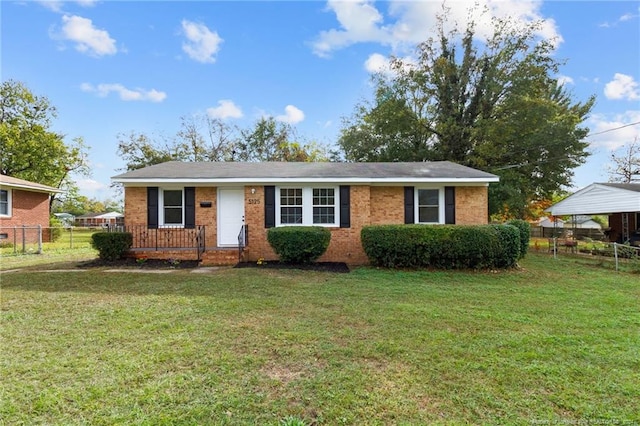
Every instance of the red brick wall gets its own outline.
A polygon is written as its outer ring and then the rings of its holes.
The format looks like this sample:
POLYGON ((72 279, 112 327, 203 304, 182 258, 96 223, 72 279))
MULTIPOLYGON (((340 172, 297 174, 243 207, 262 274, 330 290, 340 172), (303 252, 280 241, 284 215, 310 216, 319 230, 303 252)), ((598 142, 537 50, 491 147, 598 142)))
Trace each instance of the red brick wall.
POLYGON ((15 189, 9 189, 11 192, 11 217, 0 217, 0 226, 5 227, 9 227, 27 225, 40 225, 44 227, 49 227, 49 194, 15 189))
MULTIPOLYGON (((197 187, 195 195, 196 201, 196 225, 206 225, 206 239, 205 243, 206 247, 215 247, 217 244, 217 228, 216 224, 217 210, 217 187, 197 187), (208 208, 200 207, 200 201, 207 201, 212 202, 212 206, 208 208)), ((125 226, 129 227, 136 226, 147 227, 147 187, 125 187, 125 226)))
POLYGON ((404 187, 400 186, 390 187, 384 187, 372 186, 370 190, 371 218, 370 223, 375 225, 392 224, 404 224, 404 187))
POLYGON ((479 225, 488 223, 488 186, 476 186, 472 187, 455 187, 455 200, 456 224, 463 225, 479 225))
MULTIPOLYGON (((361 246, 360 233, 363 226, 374 224, 404 224, 404 190, 402 186, 382 187, 363 185, 352 185, 351 190, 351 228, 330 227, 332 237, 329 249, 318 261, 338 261, 353 264, 366 264, 367 259, 361 246)), ((268 243, 264 219, 264 186, 245 186, 245 222, 249 227, 249 243, 244 254, 245 261, 256 261, 261 258, 268 260, 278 259, 268 243)), ((456 187, 456 224, 483 224, 488 222, 487 207, 488 187, 456 187)), ((216 206, 217 191, 215 187, 208 188, 196 188, 196 225, 206 225, 207 249, 211 250, 217 245, 216 206), (199 205, 201 201, 212 201, 212 208, 203 208, 199 205)), ((146 188, 125 188, 125 205, 126 225, 146 225, 146 188)))
MULTIPOLYGON (((15 236, 13 227, 17 227, 28 226, 32 227, 40 225, 44 228, 48 228, 50 215, 49 204, 49 194, 45 193, 6 188, 11 194, 11 204, 10 217, 0 217, 0 233, 8 234, 8 240, 11 244, 15 241, 21 243, 24 234, 25 243, 31 244, 37 243, 39 238, 39 233, 37 229, 18 230, 15 236), (13 238, 17 236, 17 241, 13 238)), ((50 240, 50 233, 45 229, 42 234, 43 242, 50 240)), ((7 240, 0 240, 1 243, 7 240)))

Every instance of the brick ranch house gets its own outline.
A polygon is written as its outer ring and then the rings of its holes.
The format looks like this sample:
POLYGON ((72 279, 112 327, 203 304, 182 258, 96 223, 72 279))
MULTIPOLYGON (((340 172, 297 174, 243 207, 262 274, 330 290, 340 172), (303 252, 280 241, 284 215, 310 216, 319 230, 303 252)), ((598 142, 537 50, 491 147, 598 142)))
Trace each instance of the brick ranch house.
POLYGON ((244 261, 271 260, 278 259, 266 240, 269 227, 293 225, 316 225, 329 227, 332 235, 329 249, 318 261, 338 261, 350 264, 366 264, 368 260, 361 245, 360 232, 363 226, 374 224, 422 223, 427 224, 486 224, 488 220, 488 184, 499 180, 497 176, 446 161, 441 162, 389 163, 323 163, 269 162, 259 163, 203 162, 196 163, 168 162, 132 171, 113 177, 112 181, 123 184, 125 195, 125 228, 134 236, 133 255, 154 258, 194 259, 195 252, 204 264, 217 265, 236 264, 240 251, 244 261))
MULTIPOLYGON (((50 209, 49 205, 51 194, 62 192, 52 187, 9 176, 0 175, 0 242, 7 240, 13 241, 13 237, 16 227, 35 227, 39 225, 44 228, 49 227, 50 209)), ((26 242, 32 243, 38 241, 38 233, 36 228, 25 231, 26 242)))

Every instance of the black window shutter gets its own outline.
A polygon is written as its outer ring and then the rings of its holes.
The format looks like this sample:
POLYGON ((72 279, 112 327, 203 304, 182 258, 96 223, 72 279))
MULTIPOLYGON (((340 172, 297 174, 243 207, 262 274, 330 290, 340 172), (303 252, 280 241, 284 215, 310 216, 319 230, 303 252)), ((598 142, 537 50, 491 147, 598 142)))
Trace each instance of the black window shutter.
POLYGON ((185 207, 185 229, 195 229, 195 187, 184 187, 185 207))
POLYGON ((340 195, 340 228, 350 228, 350 186, 345 185, 339 187, 340 195))
POLYGON ((275 186, 264 186, 265 199, 264 203, 265 207, 265 228, 275 227, 275 186))
POLYGON ((455 224, 455 187, 451 187, 447 186, 449 187, 445 187, 445 224, 455 224))
POLYGON ((411 224, 415 223, 414 197, 414 187, 404 187, 404 208, 405 224, 411 224))
POLYGON ((147 225, 149 229, 154 229, 158 228, 159 199, 159 191, 158 187, 147 187, 147 225))

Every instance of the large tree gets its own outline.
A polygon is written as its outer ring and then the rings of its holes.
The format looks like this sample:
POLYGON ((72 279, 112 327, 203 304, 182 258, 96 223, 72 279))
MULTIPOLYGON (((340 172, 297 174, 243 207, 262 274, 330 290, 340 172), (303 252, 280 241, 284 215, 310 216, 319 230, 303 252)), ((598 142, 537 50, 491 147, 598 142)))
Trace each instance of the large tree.
POLYGON ((452 31, 445 30, 449 25, 444 14, 439 19, 435 36, 418 45, 416 59, 409 61, 392 57, 389 72, 374 75, 375 95, 373 100, 357 105, 353 116, 345 120, 339 143, 349 161, 428 161, 447 160, 495 173, 501 177, 501 183, 491 186, 491 213, 508 211, 515 216, 522 216, 530 201, 548 197, 563 186, 570 184, 574 168, 585 161, 588 144, 582 141, 589 131, 580 126, 593 106, 593 97, 582 103, 573 101, 571 95, 555 79, 560 64, 553 56, 553 45, 535 36, 540 23, 516 27, 506 20, 493 19, 493 34, 486 40, 478 39, 473 21, 462 31, 454 25, 452 31))
POLYGON ((318 161, 326 161, 326 153, 323 148, 315 143, 300 142, 295 130, 292 126, 286 123, 278 122, 272 117, 262 118, 255 122, 253 127, 241 131, 241 137, 234 146, 234 160, 241 161, 301 161, 305 162, 318 161))
POLYGON ((143 133, 132 132, 118 135, 118 155, 126 161, 126 170, 132 170, 168 161, 242 161, 247 162, 256 161, 327 161, 327 153, 324 147, 313 142, 300 142, 293 127, 277 121, 271 117, 258 119, 252 127, 244 129, 229 125, 222 121, 204 116, 182 117, 180 130, 172 137, 153 138, 143 133))
POLYGON ((614 152, 611 156, 612 165, 609 166, 610 181, 613 182, 627 183, 640 182, 640 140, 636 137, 632 142, 627 145, 622 146, 618 152, 614 152))
POLYGON ((85 146, 81 138, 76 138, 70 143, 65 143, 64 136, 51 130, 51 122, 56 116, 56 110, 46 97, 36 96, 21 82, 9 80, 2 83, 0 87, 0 173, 62 189, 74 188, 75 184, 71 178, 72 173, 83 175, 89 175, 85 146))

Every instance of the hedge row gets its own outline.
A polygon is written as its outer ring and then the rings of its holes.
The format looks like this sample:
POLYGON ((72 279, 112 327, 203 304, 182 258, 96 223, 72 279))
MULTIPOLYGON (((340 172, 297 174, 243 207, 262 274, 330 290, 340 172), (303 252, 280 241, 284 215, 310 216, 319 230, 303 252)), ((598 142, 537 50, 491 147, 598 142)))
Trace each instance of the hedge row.
POLYGON ((521 256, 521 247, 523 239, 519 227, 508 225, 488 225, 472 226, 450 225, 435 226, 413 225, 380 225, 364 227, 361 232, 362 245, 367 256, 372 264, 385 267, 432 267, 446 269, 472 268, 476 269, 513 267, 521 256))
POLYGON ((283 227, 271 228, 268 230, 267 237, 269 243, 279 257, 281 261, 288 263, 309 263, 314 261, 326 251, 330 242, 331 234, 328 228, 316 226, 287 226, 283 227))
POLYGON ((527 221, 519 219, 515 219, 507 222, 508 225, 512 225, 518 228, 520 232, 520 258, 523 258, 526 254, 528 250, 531 233, 531 229, 530 225, 527 221))

